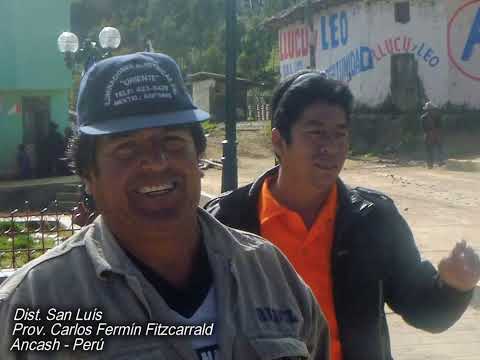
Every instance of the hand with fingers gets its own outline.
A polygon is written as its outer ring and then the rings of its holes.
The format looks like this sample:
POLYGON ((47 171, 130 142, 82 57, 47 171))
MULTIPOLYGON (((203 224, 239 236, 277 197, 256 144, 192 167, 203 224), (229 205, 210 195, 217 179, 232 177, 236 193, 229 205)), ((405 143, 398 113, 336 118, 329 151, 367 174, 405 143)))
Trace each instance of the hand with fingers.
POLYGON ((461 291, 468 291, 473 289, 480 279, 480 260, 479 256, 472 247, 468 246, 465 240, 460 241, 456 245, 448 257, 441 260, 438 267, 440 279, 449 286, 461 291))

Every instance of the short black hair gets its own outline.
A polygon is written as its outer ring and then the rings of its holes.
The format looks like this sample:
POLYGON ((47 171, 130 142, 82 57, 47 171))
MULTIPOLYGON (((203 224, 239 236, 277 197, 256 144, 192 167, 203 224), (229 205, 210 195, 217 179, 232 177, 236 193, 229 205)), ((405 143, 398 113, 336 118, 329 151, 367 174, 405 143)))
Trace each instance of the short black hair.
POLYGON ((299 118, 305 108, 315 103, 320 102, 338 106, 345 111, 347 124, 349 123, 353 107, 353 95, 346 83, 336 80, 327 78, 326 73, 310 70, 303 70, 288 77, 281 82, 274 91, 272 99, 272 105, 273 121, 272 126, 278 129, 282 137, 287 143, 291 143, 291 130, 293 125, 299 118))
MULTIPOLYGON (((96 159, 97 141, 103 136, 94 136, 85 134, 77 131, 69 140, 66 152, 66 156, 71 170, 76 174, 82 178, 88 178, 90 171, 96 170, 96 159)), ((205 134, 202 125, 197 122, 195 123, 183 124, 174 127, 188 128, 191 132, 194 143, 198 156, 201 156, 205 152, 207 143, 205 134)))
POLYGON ((69 139, 65 154, 67 159, 68 165, 72 172, 83 178, 88 178, 90 170, 95 169, 96 163, 96 148, 97 136, 87 135, 79 132, 75 132, 69 139))

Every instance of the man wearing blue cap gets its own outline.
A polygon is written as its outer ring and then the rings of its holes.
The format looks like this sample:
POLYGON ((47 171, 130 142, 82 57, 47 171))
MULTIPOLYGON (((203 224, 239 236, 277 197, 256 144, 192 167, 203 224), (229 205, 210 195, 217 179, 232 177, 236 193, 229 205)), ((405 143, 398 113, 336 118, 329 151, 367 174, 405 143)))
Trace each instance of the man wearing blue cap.
POLYGON ((44 357, 48 358, 175 359, 289 359, 298 358, 329 359, 329 344, 327 325, 310 290, 298 276, 284 256, 272 245, 253 235, 225 227, 199 208, 201 173, 198 167, 199 156, 205 151, 206 142, 200 122, 208 118, 208 114, 195 107, 185 89, 177 64, 165 54, 140 53, 111 58, 98 63, 87 72, 80 85, 78 104, 78 133, 71 144, 69 156, 75 169, 93 198, 99 215, 95 221, 65 242, 19 270, 0 286, 0 359, 44 357))

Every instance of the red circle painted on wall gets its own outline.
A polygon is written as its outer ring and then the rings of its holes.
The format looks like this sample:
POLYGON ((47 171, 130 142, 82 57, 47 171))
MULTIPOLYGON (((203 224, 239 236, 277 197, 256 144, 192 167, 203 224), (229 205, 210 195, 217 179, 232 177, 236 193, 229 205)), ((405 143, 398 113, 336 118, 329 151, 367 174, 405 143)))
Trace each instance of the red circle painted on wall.
POLYGON ((448 24, 448 32, 447 39, 448 55, 450 60, 459 71, 464 75, 473 80, 480 81, 480 67, 476 67, 477 72, 471 70, 475 66, 468 66, 465 61, 461 60, 462 51, 468 39, 470 29, 474 21, 475 15, 480 7, 480 0, 473 0, 464 4, 455 11, 448 24), (459 22, 466 19, 471 21, 468 29, 463 28, 459 22), (455 48, 453 44, 457 42, 462 45, 455 48))

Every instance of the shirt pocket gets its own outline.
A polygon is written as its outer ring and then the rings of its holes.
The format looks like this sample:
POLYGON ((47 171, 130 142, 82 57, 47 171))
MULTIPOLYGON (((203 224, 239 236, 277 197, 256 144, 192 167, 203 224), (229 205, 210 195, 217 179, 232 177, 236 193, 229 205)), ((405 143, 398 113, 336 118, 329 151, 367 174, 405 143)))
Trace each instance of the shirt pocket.
POLYGON ((287 337, 285 338, 260 338, 250 339, 250 344, 253 348, 259 360, 297 360, 309 359, 310 355, 306 345, 303 341, 293 338, 287 337))

